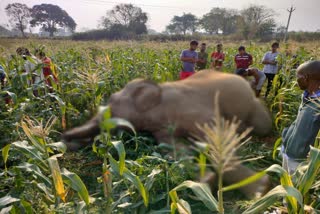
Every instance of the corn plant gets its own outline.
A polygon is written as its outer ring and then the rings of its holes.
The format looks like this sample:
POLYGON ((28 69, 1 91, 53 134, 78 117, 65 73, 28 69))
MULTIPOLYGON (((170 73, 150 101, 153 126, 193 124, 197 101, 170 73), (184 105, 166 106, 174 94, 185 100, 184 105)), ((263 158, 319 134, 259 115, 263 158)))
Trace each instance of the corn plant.
POLYGON ((50 132, 53 132, 52 127, 56 121, 57 117, 51 117, 45 125, 40 121, 25 116, 22 120, 20 124, 23 134, 27 136, 28 140, 19 141, 9 144, 2 149, 2 154, 5 166, 4 179, 10 180, 15 184, 15 188, 8 190, 7 195, 0 199, 0 206, 3 212, 17 212, 34 213, 41 207, 49 212, 66 210, 74 205, 70 202, 73 197, 73 192, 77 193, 80 200, 77 205, 82 208, 90 203, 88 191, 79 176, 71 172, 64 168, 61 170, 57 159, 62 156, 66 149, 65 145, 60 142, 53 142, 49 137, 50 132), (16 166, 8 169, 7 164, 10 149, 16 154, 20 153, 25 161, 16 166), (32 197, 28 194, 32 188, 38 189, 38 194, 47 202, 31 206, 32 197), (18 194, 19 198, 14 197, 18 194), (61 206, 63 204, 66 206, 61 206))

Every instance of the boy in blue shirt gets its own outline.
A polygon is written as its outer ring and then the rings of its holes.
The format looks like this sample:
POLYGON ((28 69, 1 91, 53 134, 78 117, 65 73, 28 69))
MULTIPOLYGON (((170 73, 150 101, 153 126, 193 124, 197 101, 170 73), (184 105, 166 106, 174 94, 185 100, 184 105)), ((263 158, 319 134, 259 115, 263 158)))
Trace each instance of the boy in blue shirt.
POLYGON ((282 135, 282 139, 283 143, 282 147, 283 159, 283 167, 291 174, 293 174, 300 163, 301 162, 306 159, 308 154, 310 150, 310 145, 314 145, 314 143, 320 128, 320 61, 311 61, 303 64, 298 67, 297 72, 297 81, 300 89, 304 90, 302 97, 302 101, 300 105, 296 119, 291 125, 290 127, 284 129, 282 135))
POLYGON ((186 79, 187 78, 195 73, 195 65, 198 60, 198 54, 196 51, 196 50, 198 46, 198 42, 196 41, 191 41, 190 44, 190 48, 182 51, 181 56, 180 54, 180 59, 183 63, 183 69, 180 73, 180 80, 186 79))

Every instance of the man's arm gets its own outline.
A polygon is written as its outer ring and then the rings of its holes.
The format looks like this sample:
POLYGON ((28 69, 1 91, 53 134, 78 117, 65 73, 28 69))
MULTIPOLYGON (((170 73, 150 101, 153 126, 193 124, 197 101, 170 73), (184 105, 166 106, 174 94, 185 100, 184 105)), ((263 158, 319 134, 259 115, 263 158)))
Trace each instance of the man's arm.
POLYGON ((269 53, 266 53, 263 58, 262 60, 262 64, 266 64, 264 65, 268 64, 272 64, 272 61, 266 59, 268 54, 269 53))
POLYGON ((180 56, 180 60, 184 62, 196 63, 195 62, 197 61, 195 59, 191 57, 187 57, 186 58, 185 53, 183 50, 180 56))
POLYGON ((315 111, 311 108, 318 108, 311 104, 311 106, 304 110, 299 113, 295 122, 284 135, 283 141, 284 141, 286 145, 285 152, 290 158, 298 160, 306 158, 310 148, 309 147, 314 144, 315 140, 320 128, 320 119, 318 114, 317 116, 315 111))
POLYGON ((181 57, 180 60, 184 62, 186 62, 195 63, 196 61, 196 59, 195 58, 185 57, 181 57))

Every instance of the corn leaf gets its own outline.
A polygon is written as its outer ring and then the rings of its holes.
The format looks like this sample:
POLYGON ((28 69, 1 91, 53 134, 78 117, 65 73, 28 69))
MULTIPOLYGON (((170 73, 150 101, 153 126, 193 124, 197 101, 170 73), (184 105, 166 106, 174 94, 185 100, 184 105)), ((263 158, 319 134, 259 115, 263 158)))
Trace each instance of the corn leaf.
POLYGON ((300 192, 304 195, 308 193, 308 192, 312 186, 315 180, 316 179, 320 169, 320 149, 319 149, 312 147, 311 146, 310 154, 310 158, 307 170, 303 175, 298 184, 298 188, 300 192))
MULTIPOLYGON (((245 214, 252 214, 261 213, 267 209, 269 207, 275 203, 279 201, 279 199, 288 196, 294 197, 299 203, 303 208, 303 198, 301 194, 298 190, 293 187, 286 186, 284 187, 280 185, 270 191, 263 197, 250 206, 247 210, 242 213, 245 214)), ((298 211, 296 211, 292 213, 298 213, 298 211)))
POLYGON ((118 153, 119 159, 119 173, 121 177, 123 173, 125 168, 125 160, 126 154, 124 146, 122 142, 120 141, 112 141, 111 143, 116 149, 118 153))
MULTIPOLYGON (((131 182, 139 191, 141 196, 142 196, 144 203, 144 204, 147 208, 149 201, 149 196, 147 191, 146 190, 139 177, 137 176, 128 169, 126 168, 124 168, 123 175, 123 177, 131 182)), ((116 173, 120 174, 120 168, 118 162, 110 155, 109 154, 109 159, 111 167, 116 173)))
POLYGON ((74 190, 78 193, 79 197, 88 205, 90 202, 89 194, 85 185, 79 176, 76 174, 67 170, 68 169, 63 168, 61 173, 63 178, 63 181, 74 190))
MULTIPOLYGON (((199 183, 191 181, 185 181, 173 189, 169 192, 170 197, 173 202, 173 203, 177 204, 179 201, 180 200, 177 194, 177 191, 179 191, 190 188, 199 200, 203 202, 207 208, 208 208, 212 211, 217 211, 218 207, 218 203, 214 197, 213 196, 210 189, 207 184, 199 183)), ((178 205, 175 206, 178 208, 178 205)))
POLYGON ((66 192, 64 187, 63 180, 61 174, 60 168, 56 156, 51 156, 53 157, 48 158, 48 161, 51 172, 52 177, 57 195, 61 198, 63 202, 66 202, 65 195, 66 197, 66 192))
POLYGON ((5 166, 5 170, 7 170, 7 166, 6 165, 9 154, 9 149, 10 151, 11 144, 9 144, 7 145, 2 148, 2 155, 5 166))
POLYGON ((8 195, 6 196, 5 196, 1 198, 0 199, 0 207, 3 207, 7 205, 11 204, 15 202, 20 201, 20 199, 12 197, 13 196, 8 195))

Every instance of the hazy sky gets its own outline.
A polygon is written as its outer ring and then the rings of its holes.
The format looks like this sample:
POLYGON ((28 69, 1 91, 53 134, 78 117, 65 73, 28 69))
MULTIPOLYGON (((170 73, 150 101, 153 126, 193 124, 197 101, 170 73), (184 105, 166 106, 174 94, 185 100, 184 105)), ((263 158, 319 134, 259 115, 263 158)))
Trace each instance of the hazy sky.
POLYGON ((297 8, 293 13, 289 30, 294 30, 313 31, 320 30, 320 0, 117 0, 34 0, 0 0, 0 24, 6 23, 8 19, 7 18, 4 9, 7 4, 17 2, 26 4, 30 7, 36 4, 46 3, 57 4, 69 13, 73 17, 77 24, 77 31, 85 29, 91 29, 96 28, 100 19, 105 13, 118 3, 132 3, 142 8, 149 16, 148 26, 160 32, 164 30, 166 26, 174 15, 181 15, 185 12, 191 12, 199 17, 208 12, 214 7, 224 7, 228 8, 241 9, 250 5, 251 4, 257 4, 264 5, 275 10, 278 15, 277 18, 277 22, 283 25, 286 25, 288 14, 287 10, 292 4, 297 8))

